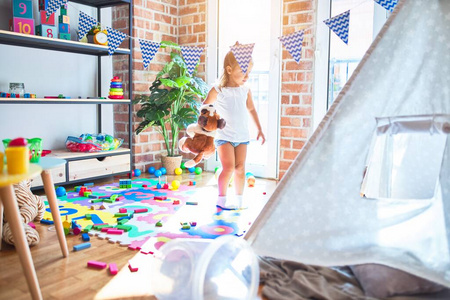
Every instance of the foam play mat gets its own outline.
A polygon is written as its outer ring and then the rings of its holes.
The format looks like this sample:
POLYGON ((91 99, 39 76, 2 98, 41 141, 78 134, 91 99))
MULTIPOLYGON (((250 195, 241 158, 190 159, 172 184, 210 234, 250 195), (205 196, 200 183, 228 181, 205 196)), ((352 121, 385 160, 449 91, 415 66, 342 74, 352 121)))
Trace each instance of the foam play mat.
MULTIPOLYGON (((197 187, 193 185, 181 184, 177 190, 157 188, 158 179, 137 178, 133 180, 128 188, 121 188, 118 183, 102 186, 85 186, 92 191, 92 195, 87 197, 81 196, 79 191, 73 190, 68 190, 65 196, 58 197, 62 221, 75 222, 83 232, 92 226, 88 233, 93 236, 134 249, 141 249, 142 245, 151 245, 149 252, 159 248, 164 243, 175 238, 215 238, 222 235, 234 235, 241 236, 247 231, 257 216, 267 199, 262 187, 246 188, 246 197, 251 197, 249 209, 239 210, 223 210, 216 206, 217 192, 216 186, 197 187)), ((43 219, 53 220, 48 206, 43 219)))

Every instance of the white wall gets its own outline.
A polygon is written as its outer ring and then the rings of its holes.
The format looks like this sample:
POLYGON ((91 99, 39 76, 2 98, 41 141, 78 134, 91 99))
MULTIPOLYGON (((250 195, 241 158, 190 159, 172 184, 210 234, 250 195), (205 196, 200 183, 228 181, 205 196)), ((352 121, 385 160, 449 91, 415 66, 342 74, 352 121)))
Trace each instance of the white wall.
MULTIPOLYGON (((38 98, 63 94, 75 100, 79 95, 83 98, 97 96, 97 57, 79 54, 4 45, 0 45, 0 91, 9 92, 9 82, 24 82, 26 92, 36 94, 38 98)), ((0 104, 0 139, 19 137, 43 137, 44 149, 62 149, 67 136, 72 135, 78 136, 82 133, 97 133, 97 105, 54 105, 0 104)), ((70 3, 68 9, 70 20, 71 40, 77 40, 78 16, 80 10, 97 19, 96 10, 90 7, 70 3)), ((106 97, 109 87, 109 83, 112 76, 112 57, 102 57, 102 95, 106 97)), ((109 134, 113 134, 113 105, 102 105, 102 131, 109 134)), ((0 29, 8 31, 8 21, 12 15, 10 0, 0 0, 0 29)), ((102 9, 102 25, 111 25, 111 9, 102 9)), ((38 9, 38 0, 33 0, 34 7, 35 23, 39 23, 37 15, 38 9)))

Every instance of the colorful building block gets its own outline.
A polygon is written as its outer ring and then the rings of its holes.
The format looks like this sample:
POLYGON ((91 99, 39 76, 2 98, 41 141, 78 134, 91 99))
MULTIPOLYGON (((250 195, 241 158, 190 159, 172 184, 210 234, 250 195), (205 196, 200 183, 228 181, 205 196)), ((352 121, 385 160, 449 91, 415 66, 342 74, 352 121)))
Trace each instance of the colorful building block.
POLYGON ((50 220, 42 219, 40 222, 41 224, 52 225, 54 224, 54 222, 50 220))
POLYGON ((107 234, 121 235, 125 232, 123 230, 117 229, 109 229, 107 232, 107 234))
POLYGON ((70 33, 70 25, 68 24, 63 23, 59 23, 59 33, 70 33))
POLYGON ((16 32, 26 34, 35 35, 35 24, 33 19, 29 19, 14 17, 14 18, 10 20, 10 30, 16 32))
POLYGON ((136 272, 138 271, 138 267, 136 263, 130 260, 129 263, 129 265, 128 265, 131 272, 136 272))
POLYGON ((67 13, 67 8, 63 7, 61 7, 60 10, 60 15, 65 15, 66 17, 67 13))
POLYGON ((155 225, 157 227, 162 227, 163 226, 162 221, 158 221, 155 225))
POLYGON ((33 5, 32 0, 12 0, 13 17, 29 19, 33 19, 33 5))
POLYGON ((36 35, 37 35, 49 38, 55 38, 55 40, 58 36, 58 29, 56 26, 44 25, 41 24, 41 25, 36 26, 36 35))
POLYGON ((88 243, 84 243, 76 245, 73 246, 73 251, 78 251, 89 248, 91 247, 91 243, 87 242, 88 243))
POLYGON ((141 213, 148 212, 148 209, 147 208, 143 208, 141 209, 134 209, 134 213, 141 213))
POLYGON ((60 15, 58 18, 59 23, 70 24, 70 17, 66 15, 60 15))
POLYGON ((70 33, 59 33, 59 39, 66 40, 71 40, 71 36, 70 33))
POLYGON ((45 10, 40 10, 39 14, 40 16, 40 23, 43 25, 47 25, 54 26, 56 25, 55 14, 55 13, 52 14, 47 18, 45 10))
POLYGON ((87 233, 83 233, 82 236, 82 240, 85 241, 90 241, 90 238, 88 234, 87 233))
POLYGON ((83 232, 87 233, 92 229, 93 225, 87 225, 83 230, 83 232))
POLYGON ((118 269, 116 264, 114 263, 110 263, 109 266, 109 273, 112 275, 116 275, 118 273, 118 269))
POLYGON ((95 261, 91 260, 93 261, 88 261, 87 264, 88 267, 99 269, 103 269, 107 267, 107 263, 98 261, 95 261))
POLYGON ((127 213, 127 209, 125 208, 119 208, 119 213, 127 213))
POLYGON ((39 10, 45 10, 43 11, 47 10, 48 6, 48 0, 39 0, 39 10))

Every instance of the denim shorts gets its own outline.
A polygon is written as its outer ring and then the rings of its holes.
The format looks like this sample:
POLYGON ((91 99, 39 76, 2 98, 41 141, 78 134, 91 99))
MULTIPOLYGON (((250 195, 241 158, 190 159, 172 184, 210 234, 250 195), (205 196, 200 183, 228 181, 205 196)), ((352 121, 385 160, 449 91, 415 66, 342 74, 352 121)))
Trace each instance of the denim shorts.
POLYGON ((245 142, 231 142, 224 140, 215 140, 215 144, 217 148, 218 147, 227 143, 230 143, 233 147, 237 148, 236 147, 242 144, 247 145, 249 144, 249 141, 245 142))

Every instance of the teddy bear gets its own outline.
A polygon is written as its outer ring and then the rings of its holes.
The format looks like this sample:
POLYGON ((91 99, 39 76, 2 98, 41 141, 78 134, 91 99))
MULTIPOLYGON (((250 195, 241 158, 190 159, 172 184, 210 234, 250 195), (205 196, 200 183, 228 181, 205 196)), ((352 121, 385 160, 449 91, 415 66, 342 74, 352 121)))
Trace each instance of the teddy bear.
MULTIPOLYGON (((26 238, 29 246, 32 246, 38 244, 40 240, 40 237, 38 232, 27 223, 29 223, 34 220, 39 221, 43 218, 45 211, 45 203, 41 197, 33 194, 30 189, 31 185, 31 181, 26 180, 14 185, 14 189, 20 214, 24 227, 26 238)), ((3 232, 2 237, 5 242, 14 246, 14 242, 11 230, 10 225, 4 217, 3 232)))
POLYGON ((198 164, 203 158, 207 159, 215 153, 214 137, 217 129, 222 129, 226 126, 226 121, 220 117, 213 104, 207 104, 200 107, 200 115, 198 118, 197 123, 189 125, 186 130, 188 137, 183 137, 179 142, 179 150, 186 153, 192 153, 196 155, 194 158, 185 163, 185 167, 190 168, 198 164))

